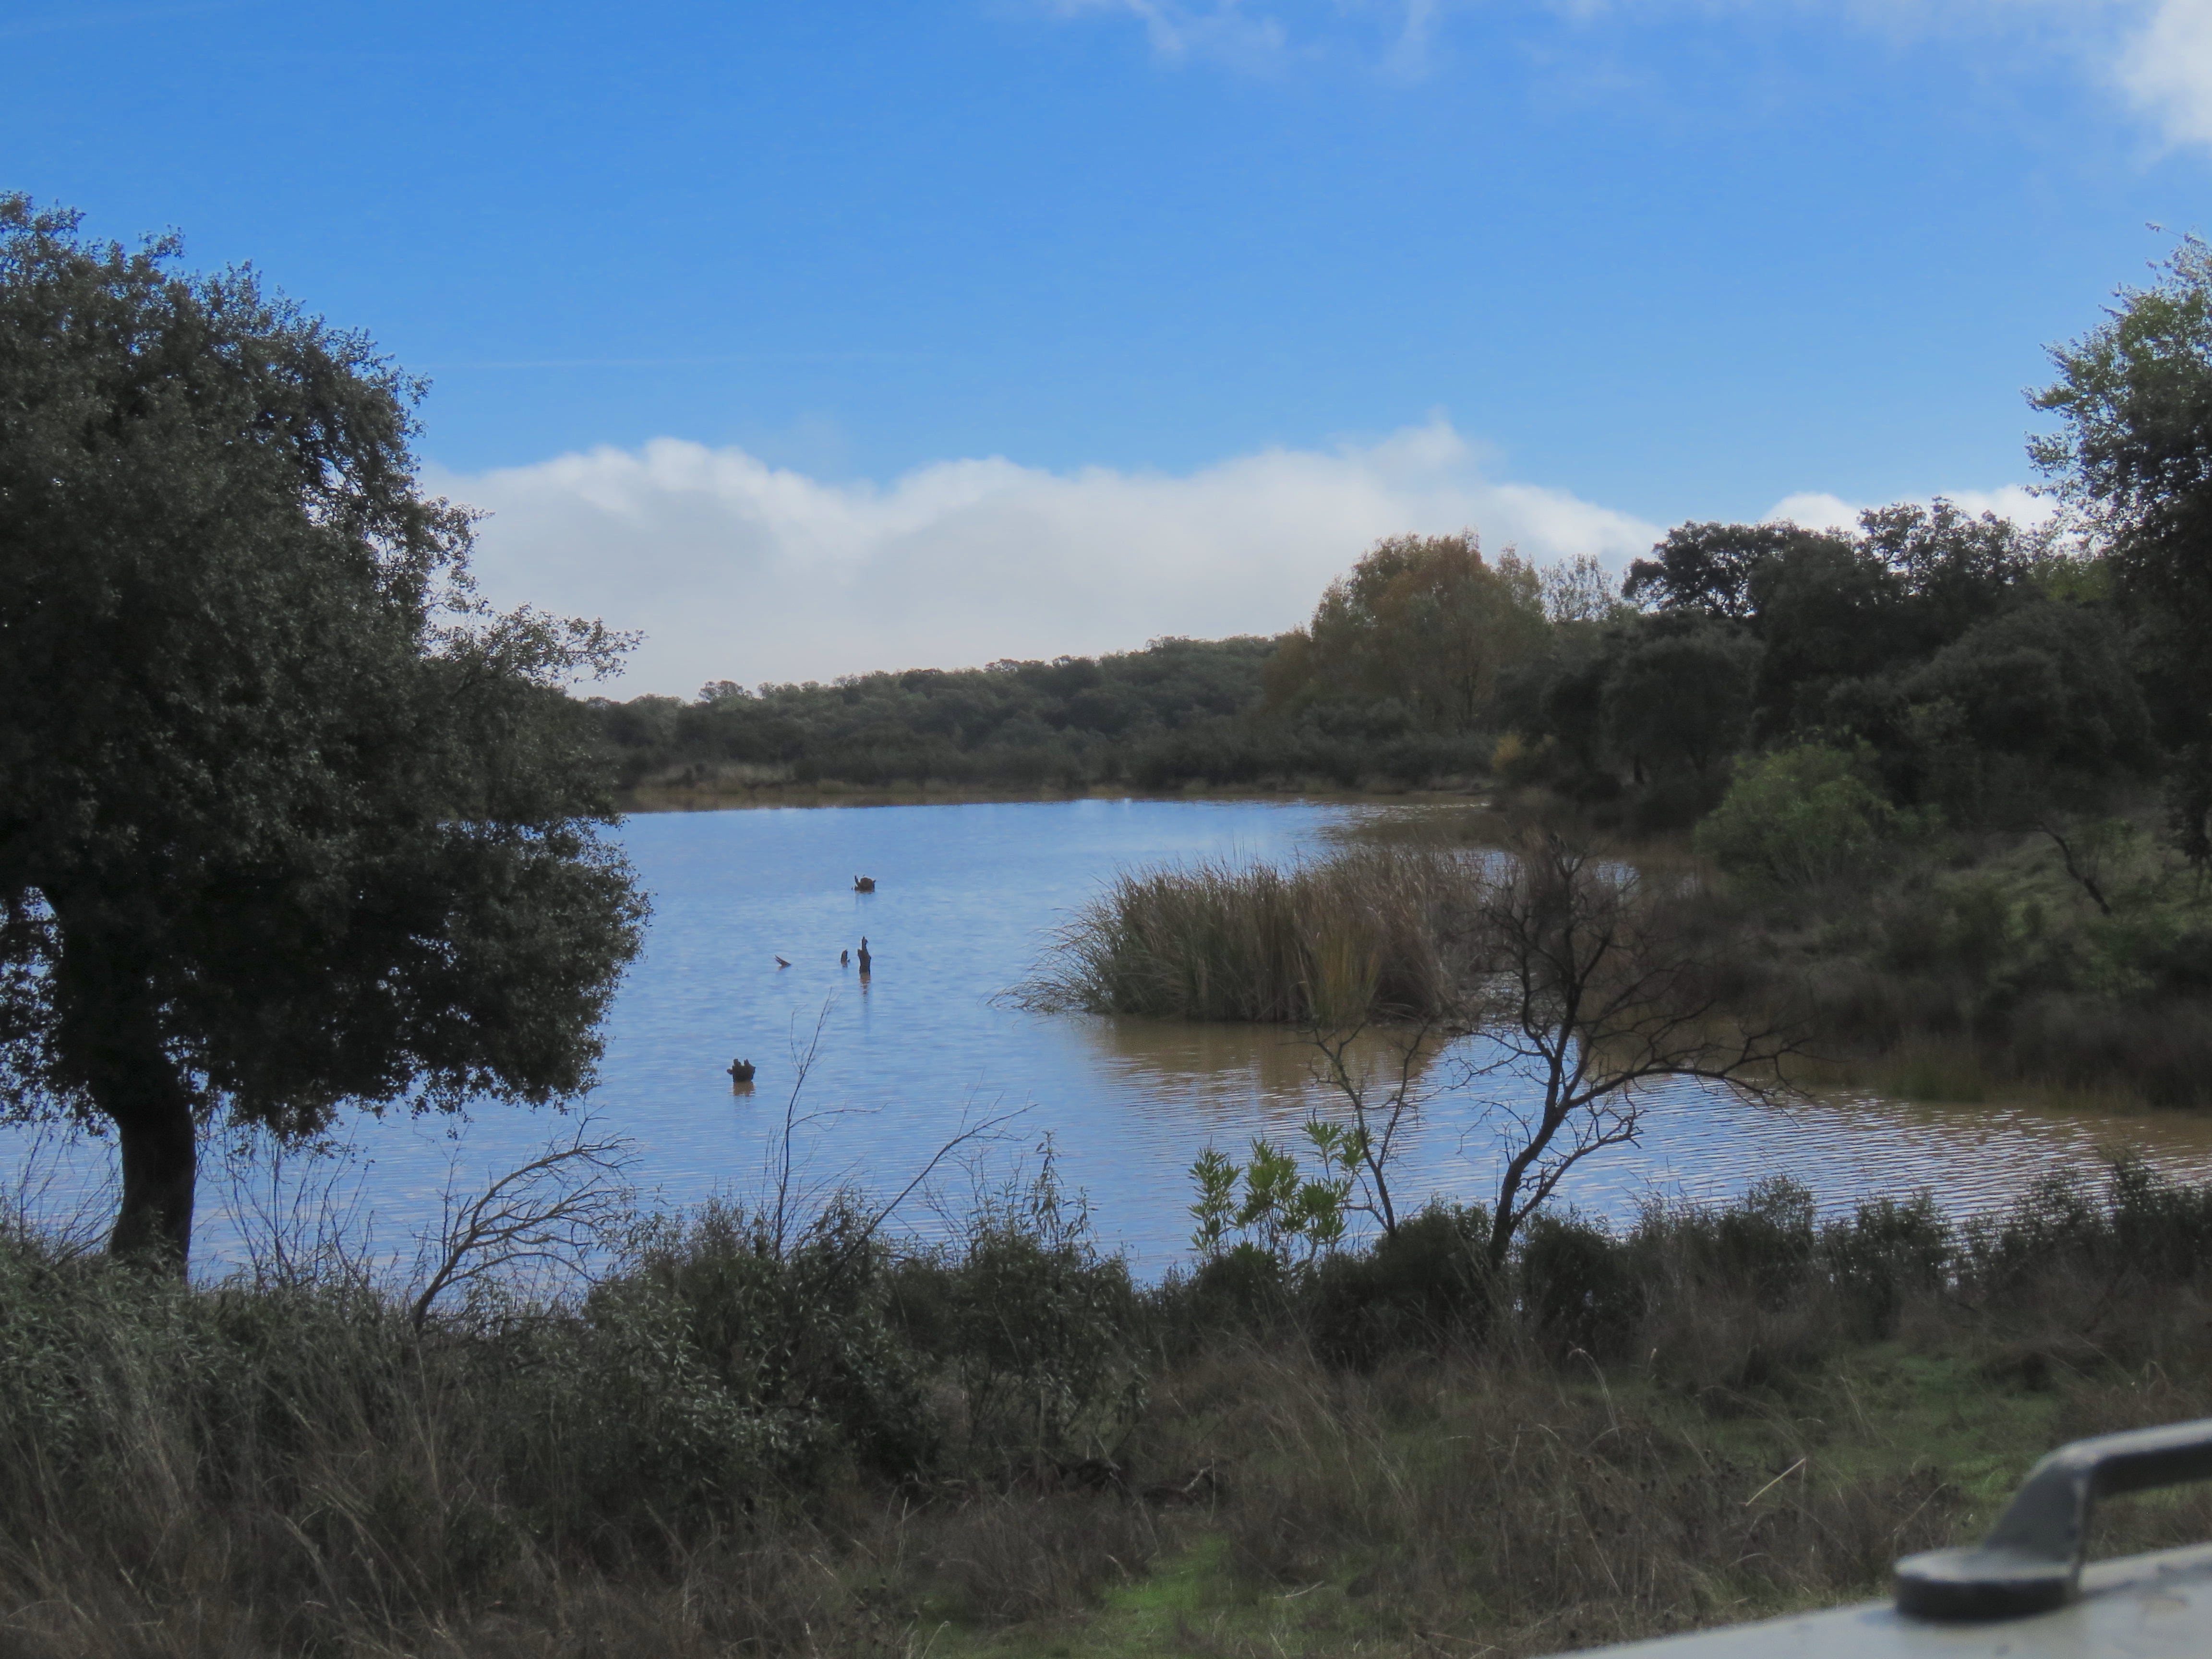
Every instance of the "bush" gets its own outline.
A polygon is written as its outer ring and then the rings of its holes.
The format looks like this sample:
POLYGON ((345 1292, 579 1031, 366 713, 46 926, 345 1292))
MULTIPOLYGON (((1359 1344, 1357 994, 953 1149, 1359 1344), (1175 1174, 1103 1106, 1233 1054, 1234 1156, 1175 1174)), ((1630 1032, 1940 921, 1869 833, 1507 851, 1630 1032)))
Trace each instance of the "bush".
POLYGON ((1697 848, 1727 871, 1778 886, 1829 881, 1865 864, 1897 826, 1897 811, 1866 781, 1856 757, 1838 749, 1810 743, 1773 751, 1740 763, 1735 780, 1719 805, 1697 829, 1697 848))
POLYGON ((1611 1356, 1627 1349, 1644 1310, 1644 1287, 1633 1268, 1630 1249, 1607 1228, 1577 1216, 1540 1215, 1528 1228, 1521 1249, 1522 1307, 1539 1334, 1558 1346, 1611 1356))
POLYGON ((958 1383, 966 1466, 1011 1470, 1089 1453, 1119 1441, 1143 1399, 1142 1375, 1131 1358, 1139 1325, 1140 1304, 1122 1260, 1097 1255, 1083 1207, 1066 1202, 1049 1164, 1030 1188, 994 1194, 978 1206, 960 1246, 908 1255, 891 1273, 890 1316, 914 1349, 958 1383))
POLYGON ((1483 1334, 1492 1317, 1492 1291, 1486 1255, 1490 1217, 1480 1206, 1457 1206, 1434 1202, 1364 1249, 1327 1255, 1317 1264, 1310 1295, 1310 1324, 1316 1351, 1335 1363, 1367 1366, 1392 1353, 1436 1349, 1454 1340, 1483 1334))
MULTIPOLYGON (((1571 1215, 1538 1218, 1500 1286, 1482 1273, 1483 1212, 1433 1205, 1383 1238, 1297 1265, 1261 1247, 1226 1249, 1192 1275, 1139 1290, 1048 1180, 988 1197, 949 1245, 889 1242, 837 1203, 789 1236, 730 1205, 651 1224, 581 1305, 483 1298, 416 1329, 403 1303, 352 1277, 187 1287, 0 1228, 0 1611, 10 1656, 407 1651, 442 1656, 875 1650, 923 1624, 1066 1618, 1173 1553, 1249 1584, 1332 1581, 1331 1599, 1498 1646, 1644 1633, 1698 1607, 1867 1591, 1896 1549, 1942 1541, 1967 1499, 1915 1455, 1910 1474, 1868 1473, 1850 1424, 1884 1392, 1797 1404, 1853 1338, 1902 1333, 1929 1363, 2050 1391, 2060 1430, 2086 1433, 2205 1412, 2212 1195, 2126 1161, 2045 1184, 2004 1212, 1954 1229, 1924 1193, 1817 1225, 1803 1188, 1771 1182, 1723 1206, 1650 1212, 1626 1239, 1571 1215), (1818 1477, 1776 1485, 1812 1447, 1818 1477), (1800 1437, 1772 1457, 1757 1448, 1769 1431, 1800 1437)), ((2167 1541, 2117 1512, 2131 1543, 2167 1541)))
POLYGON ((1887 1196, 1862 1204, 1850 1224, 1832 1224, 1823 1230, 1820 1243, 1836 1285, 1853 1313, 1860 1335, 1878 1338, 1892 1334, 1907 1297, 1930 1293, 1942 1286, 1955 1243, 1950 1224, 1936 1208, 1931 1194, 1924 1189, 1903 1204, 1887 1196))

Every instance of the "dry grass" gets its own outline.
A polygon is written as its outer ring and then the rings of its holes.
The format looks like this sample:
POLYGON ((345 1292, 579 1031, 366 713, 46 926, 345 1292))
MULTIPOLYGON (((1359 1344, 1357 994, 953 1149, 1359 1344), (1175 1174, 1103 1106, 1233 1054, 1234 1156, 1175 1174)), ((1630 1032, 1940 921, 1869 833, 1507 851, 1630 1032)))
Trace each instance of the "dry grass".
POLYGON ((1121 875, 1059 932, 1051 959, 1018 995, 1031 1008, 1200 1019, 1350 1026, 1374 1019, 1416 1018, 1445 1012, 1461 989, 1460 957, 1481 873, 1480 856, 1446 846, 1353 845, 1322 861, 1282 866, 1206 861, 1121 875))
MULTIPOLYGON (((1202 1274, 1143 1291, 1041 1223, 1001 1209, 961 1249, 885 1256, 855 1273, 798 1248, 773 1261, 732 1221, 667 1229, 582 1307, 484 1306, 416 1331, 399 1302, 342 1283, 191 1290, 14 1240, 0 1259, 0 1651, 27 1659, 450 1656, 1066 1653, 1532 1654, 1875 1594, 1898 1553, 1970 1536, 2035 1455, 2067 1437, 2212 1413, 2212 1197, 2120 1169, 2103 1182, 2052 1183, 1997 1219, 1954 1230, 1929 1206, 1896 1206, 1824 1226, 1786 1186, 1720 1212, 1654 1212, 1626 1238, 1565 1220, 1538 1226, 1502 1283, 1364 1255, 1240 1305, 1202 1274), (1346 1287, 1419 1310, 1364 1346, 1331 1341, 1346 1287)), ((2129 1550, 2206 1534, 2212 1506, 2187 1498, 2113 1507, 2105 1547, 2129 1550)))
POLYGON ((1960 1493, 1932 1471, 1908 1469, 1852 1478, 1772 1480, 1796 1460, 1790 1438, 1755 1449, 1722 1445, 1700 1415, 1636 1384, 1609 1393, 1586 1365, 1559 1369, 1526 1353, 1401 1361, 1366 1375, 1331 1370, 1291 1347, 1213 1358, 1166 1387, 1232 1405, 1212 1412, 1169 1409, 1182 1455, 1212 1457, 1232 1472, 1234 1499, 1221 1514, 1231 1572, 1257 1593, 1328 1586, 1339 1593, 1328 1622, 1355 1625, 1383 1650, 1545 1652, 1711 1621, 1749 1608, 1834 1600, 1875 1585, 1898 1553, 1947 1538, 1962 1505, 1960 1493))

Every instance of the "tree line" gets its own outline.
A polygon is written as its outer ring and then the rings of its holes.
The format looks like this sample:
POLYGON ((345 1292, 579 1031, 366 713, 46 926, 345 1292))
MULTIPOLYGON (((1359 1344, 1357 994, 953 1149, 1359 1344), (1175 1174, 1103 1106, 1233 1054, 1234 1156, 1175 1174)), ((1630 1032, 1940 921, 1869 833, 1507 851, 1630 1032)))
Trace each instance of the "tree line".
POLYGON ((711 684, 696 698, 592 699, 601 738, 627 787, 757 782, 1168 787, 1278 781, 1435 786, 1486 779, 1543 786, 1648 830, 1687 825, 1718 801, 1737 754, 1803 740, 1870 749, 1881 782, 1896 799, 1975 821, 2019 811, 2055 793, 2073 801, 2151 770, 2198 737, 2187 647, 2159 608, 2131 606, 2111 562, 2061 538, 1941 501, 1871 509, 1851 532, 1765 524, 1686 523, 1634 563, 1618 592, 1591 559, 1540 569, 1510 550, 1486 557, 1474 534, 1386 538, 1324 592, 1308 625, 1273 639, 1161 640, 1131 653, 851 676, 829 684, 711 684))
POLYGON ((1587 557, 1540 568, 1510 550, 1486 554, 1474 533, 1386 538, 1325 590, 1307 625, 1271 639, 1162 640, 1126 654, 851 676, 826 685, 708 685, 696 699, 592 700, 600 739, 626 786, 772 781, 1147 787, 1259 783, 1411 786, 1498 782, 1550 789, 1595 816, 1645 830, 1686 827, 1717 805, 1746 759, 1808 744, 1835 754, 1892 808, 1960 824, 2025 824, 2055 809, 2085 811, 2145 782, 2164 782, 2173 835, 2199 863, 2212 855, 2212 655, 2201 649, 2212 614, 2212 479, 2201 459, 2212 415, 2212 252, 2186 240, 2148 289, 2125 291, 2106 324, 2052 353, 2057 378, 2031 400, 2060 423, 2030 450, 2065 510, 2056 521, 2029 528, 1942 500, 1870 508, 1852 529, 1705 521, 1675 526, 1616 584, 1587 557))

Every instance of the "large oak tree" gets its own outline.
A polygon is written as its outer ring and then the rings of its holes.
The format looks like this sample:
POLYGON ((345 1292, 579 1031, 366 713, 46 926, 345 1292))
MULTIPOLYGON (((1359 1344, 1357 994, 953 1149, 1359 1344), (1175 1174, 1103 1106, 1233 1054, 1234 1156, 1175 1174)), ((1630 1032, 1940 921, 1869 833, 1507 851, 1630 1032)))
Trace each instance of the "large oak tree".
POLYGON ((589 1082, 599 1017, 636 942, 643 908, 619 854, 599 837, 611 809, 567 678, 611 665, 617 643, 596 625, 489 611, 468 585, 469 515, 418 490, 410 444, 419 389, 370 347, 265 293, 251 270, 184 274, 171 240, 131 250, 84 238, 76 215, 0 197, 0 1110, 62 1117, 118 1137, 124 1186, 112 1248, 183 1261, 189 1246, 198 1133, 220 1118, 295 1138, 320 1132, 346 1103, 453 1109, 479 1096, 548 1103, 589 1082))
POLYGON ((2132 649, 2160 741, 2173 752, 2168 781, 2170 821, 2177 844, 2200 870, 2212 866, 2212 653, 2205 646, 2212 628, 2212 246, 2191 235, 2182 241, 2149 288, 2123 289, 2100 326, 2051 352, 2058 379, 2030 399, 2036 408, 2061 418, 2060 430, 2031 441, 2031 453, 2085 520, 2131 615, 2132 649))

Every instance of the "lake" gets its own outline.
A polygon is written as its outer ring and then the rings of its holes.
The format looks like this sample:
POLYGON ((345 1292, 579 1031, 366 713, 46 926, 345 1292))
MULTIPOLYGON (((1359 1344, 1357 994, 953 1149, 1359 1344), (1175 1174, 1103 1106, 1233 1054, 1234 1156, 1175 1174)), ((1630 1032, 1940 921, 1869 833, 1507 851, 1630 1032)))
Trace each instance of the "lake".
MULTIPOLYGON (((646 947, 614 1004, 600 1084, 585 1104, 597 1128, 634 1143, 633 1180, 663 1205, 760 1193, 805 1050, 815 1054, 794 1112, 798 1180, 811 1194, 841 1184, 895 1192, 962 1132, 996 1121, 945 1164, 903 1213, 915 1231, 935 1232, 986 1187, 1034 1167, 1048 1139, 1064 1183, 1087 1194, 1099 1237, 1154 1273, 1187 1249, 1191 1160, 1209 1144, 1238 1156, 1255 1133, 1286 1138, 1329 1099, 1294 1032, 1025 1012, 1003 997, 1040 959, 1050 932, 1119 868, 1204 856, 1286 858, 1324 849, 1330 830, 1378 807, 1297 803, 1091 799, 1054 803, 741 810, 633 816, 619 834, 654 904, 646 947), (866 936, 874 961, 868 981, 837 960, 866 936), (741 1056, 758 1067, 750 1092, 734 1094, 725 1068, 741 1056)), ((1826 1210, 1927 1185, 1955 1212, 1999 1203, 2049 1170, 2086 1165, 2103 1146, 2131 1147, 2176 1175, 2212 1180, 2212 1119, 2174 1115, 2100 1117, 2000 1103, 1946 1108, 1853 1094, 1774 1110, 1686 1083, 1654 1100, 1641 1145, 1599 1155, 1571 1176, 1562 1196, 1586 1212, 1620 1219, 1649 1198, 1725 1200, 1765 1174, 1787 1173, 1808 1183, 1826 1210)), ((194 1247, 199 1272, 220 1273, 270 1211, 326 1205, 390 1253, 437 1216, 441 1193, 525 1161, 564 1126, 554 1115, 488 1104, 469 1122, 360 1116, 339 1126, 340 1152, 319 1159, 208 1166, 194 1247)), ((1401 1203, 1434 1193, 1479 1199, 1494 1182, 1495 1151, 1477 1101, 1448 1094, 1425 1106, 1407 1138, 1396 1186, 1401 1203)), ((23 1200, 52 1215, 106 1204, 107 1147, 15 1129, 1 1133, 23 1200)))

